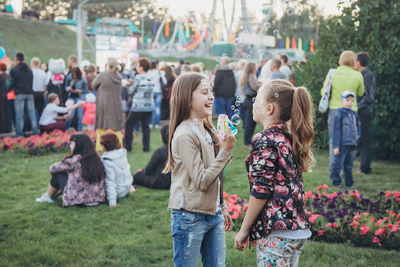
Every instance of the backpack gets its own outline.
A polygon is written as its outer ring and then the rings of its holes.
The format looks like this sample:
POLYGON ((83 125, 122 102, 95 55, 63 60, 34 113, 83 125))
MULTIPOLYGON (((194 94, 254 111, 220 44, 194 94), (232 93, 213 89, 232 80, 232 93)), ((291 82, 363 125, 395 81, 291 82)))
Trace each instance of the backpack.
POLYGON ((328 110, 330 97, 331 85, 332 78, 333 72, 336 69, 331 68, 330 70, 329 68, 328 76, 327 74, 328 79, 325 86, 324 91, 324 92, 319 103, 319 110, 321 113, 325 113, 328 110))

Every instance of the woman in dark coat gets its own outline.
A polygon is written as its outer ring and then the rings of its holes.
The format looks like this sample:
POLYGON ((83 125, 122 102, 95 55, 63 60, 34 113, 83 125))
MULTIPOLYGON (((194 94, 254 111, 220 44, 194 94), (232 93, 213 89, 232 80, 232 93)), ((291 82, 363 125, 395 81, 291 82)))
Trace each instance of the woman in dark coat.
POLYGON ((121 94, 122 86, 121 82, 122 78, 118 72, 120 66, 115 58, 109 58, 107 61, 107 69, 96 77, 92 84, 92 89, 97 91, 96 100, 96 110, 95 129, 97 130, 96 151, 102 151, 102 147, 100 143, 100 136, 108 130, 112 130, 118 137, 122 144, 122 138, 121 131, 123 123, 123 116, 121 94))

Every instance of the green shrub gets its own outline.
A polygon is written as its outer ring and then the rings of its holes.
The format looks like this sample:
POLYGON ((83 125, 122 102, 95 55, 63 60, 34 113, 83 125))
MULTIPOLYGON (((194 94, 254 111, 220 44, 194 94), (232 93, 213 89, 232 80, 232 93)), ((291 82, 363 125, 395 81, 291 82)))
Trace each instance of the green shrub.
MULTIPOLYGON (((381 158, 400 159, 400 121, 397 116, 400 112, 400 77, 398 73, 400 65, 397 61, 400 57, 400 2, 385 0, 357 0, 349 4, 342 4, 342 15, 328 19, 321 27, 321 34, 316 53, 310 57, 307 64, 299 66, 296 70, 295 82, 297 86, 304 85, 309 89, 314 99, 316 108, 320 98, 320 91, 324 79, 329 69, 333 67, 337 67, 340 54, 343 50, 364 51, 370 54, 370 62, 369 67, 376 77, 376 98, 374 108, 373 133, 373 144, 374 154, 381 158)), ((328 137, 326 121, 326 114, 320 114, 316 109, 316 117, 315 126, 316 130, 315 147, 324 148, 328 147, 328 137)))

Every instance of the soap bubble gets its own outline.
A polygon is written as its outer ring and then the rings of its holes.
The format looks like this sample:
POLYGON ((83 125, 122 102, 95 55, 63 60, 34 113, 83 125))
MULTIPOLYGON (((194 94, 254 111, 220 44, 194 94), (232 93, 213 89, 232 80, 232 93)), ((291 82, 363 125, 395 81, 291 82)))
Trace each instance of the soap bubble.
POLYGON ((268 13, 266 16, 265 14, 265 19, 268 20, 270 19, 270 15, 268 13))
POLYGON ((235 109, 234 112, 235 115, 239 115, 240 111, 237 109, 235 109))
POLYGON ((234 38, 234 43, 237 44, 239 44, 239 39, 237 37, 235 40, 234 38))
POLYGON ((231 107, 232 110, 235 110, 236 108, 235 104, 234 106, 233 104, 231 107))
POLYGON ((273 34, 275 37, 279 36, 279 30, 277 29, 276 28, 273 32, 273 34))
POLYGON ((264 27, 267 29, 268 29, 272 26, 271 25, 268 21, 264 23, 264 27))
POLYGON ((238 101, 240 102, 238 103, 243 103, 245 98, 243 96, 239 96, 235 99, 238 101))
POLYGON ((241 103, 240 102, 236 100, 235 102, 235 106, 238 107, 239 107, 241 103))
POLYGON ((294 10, 292 8, 288 8, 287 13, 288 16, 292 16, 294 14, 294 10))
POLYGON ((247 55, 247 60, 251 60, 251 56, 249 55, 247 55))
POLYGON ((233 115, 231 119, 232 123, 232 124, 237 125, 241 122, 239 121, 241 121, 239 116, 235 114, 236 115, 233 115))
POLYGON ((228 54, 224 53, 223 52, 222 57, 226 57, 227 55, 228 54))

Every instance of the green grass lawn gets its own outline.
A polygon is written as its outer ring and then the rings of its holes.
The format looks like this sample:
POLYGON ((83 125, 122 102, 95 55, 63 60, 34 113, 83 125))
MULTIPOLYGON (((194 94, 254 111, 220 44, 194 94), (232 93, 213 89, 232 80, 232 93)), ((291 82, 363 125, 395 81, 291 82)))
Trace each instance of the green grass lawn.
MULTIPOLYGON (((23 52, 25 55, 25 61, 29 64, 32 57, 39 57, 42 62, 48 62, 50 58, 63 58, 66 63, 69 55, 76 54, 76 32, 73 31, 65 26, 52 23, 39 21, 18 19, 0 16, 0 32, 13 48, 17 52, 23 52)), ((95 57, 94 53, 88 53, 85 52, 82 57, 94 63, 95 57)), ((83 44, 83 48, 88 49, 89 45, 84 39, 83 44)), ((6 54, 13 60, 14 60, 12 55, 6 54)))
MULTIPOLYGON (((117 208, 111 209, 106 205, 88 208, 71 207, 63 209, 61 199, 52 204, 35 203, 34 199, 44 193, 50 178, 48 171, 50 164, 63 158, 65 154, 58 153, 35 157, 20 153, 2 152, 0 158, 0 266, 172 266, 172 242, 170 228, 170 212, 167 207, 169 195, 169 191, 151 190, 139 187, 135 194, 119 201, 117 208)), ((365 248, 358 248, 348 244, 330 244, 310 241, 306 243, 300 262, 300 266, 398 266, 399 252, 365 248)), ((383 190, 400 190, 400 166, 394 163, 373 161, 373 175, 363 176, 355 174, 355 187, 362 193, 371 195, 383 190)), ((228 194, 236 193, 243 198, 248 198, 248 184, 244 164, 249 148, 243 145, 242 130, 240 126, 232 164, 227 167, 225 190, 228 194)), ((304 176, 306 190, 315 190, 318 185, 325 183, 330 184, 328 176, 328 151, 314 151, 318 163, 312 172, 304 176)), ((234 231, 226 234, 227 250, 227 266, 255 266, 255 249, 249 249, 243 252, 236 251, 233 247, 234 231)), ((133 151, 128 156, 133 171, 144 167, 152 153, 142 153, 141 136, 134 139, 133 151)), ((153 128, 151 138, 151 151, 155 150, 161 143, 158 130, 153 128)), ((356 161, 355 170, 360 163, 356 161)))

